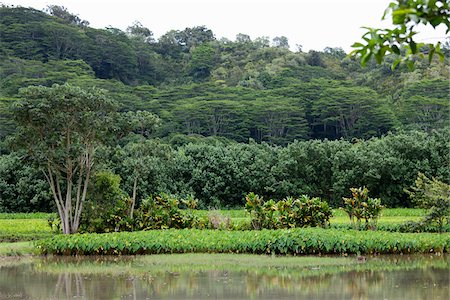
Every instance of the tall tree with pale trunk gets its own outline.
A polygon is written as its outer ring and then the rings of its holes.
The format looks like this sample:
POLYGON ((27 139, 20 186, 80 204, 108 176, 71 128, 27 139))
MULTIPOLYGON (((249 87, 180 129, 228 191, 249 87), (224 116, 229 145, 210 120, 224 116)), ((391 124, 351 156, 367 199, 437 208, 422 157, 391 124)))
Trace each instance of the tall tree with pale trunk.
POLYGON ((16 137, 19 145, 26 149, 29 155, 44 173, 52 192, 61 222, 63 234, 70 234, 78 231, 82 212, 94 163, 95 152, 97 148, 110 134, 117 106, 115 102, 109 99, 102 90, 95 89, 85 90, 65 84, 48 87, 29 87, 21 91, 22 100, 15 106, 14 115, 19 127, 16 137))

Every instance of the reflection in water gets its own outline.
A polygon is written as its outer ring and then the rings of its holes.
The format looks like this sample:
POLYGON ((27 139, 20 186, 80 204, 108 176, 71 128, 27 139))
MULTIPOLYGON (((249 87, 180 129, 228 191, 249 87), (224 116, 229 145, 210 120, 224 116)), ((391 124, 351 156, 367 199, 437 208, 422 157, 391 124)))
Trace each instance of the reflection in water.
POLYGON ((53 299, 58 299, 61 295, 65 295, 67 298, 72 297, 80 298, 85 297, 86 293, 84 288, 83 279, 81 274, 71 274, 66 273, 64 274, 58 274, 58 278, 53 295, 53 299))
POLYGON ((146 264, 137 258, 125 258, 117 260, 82 258, 69 258, 35 259, 27 261, 18 260, 14 262, 0 264, 0 299, 163 299, 354 299, 449 299, 449 274, 448 257, 429 258, 419 257, 411 257, 395 258, 376 258, 363 265, 341 265, 314 267, 261 267, 245 268, 224 265, 218 268, 198 267, 191 264, 172 266, 157 265, 150 263, 146 264))

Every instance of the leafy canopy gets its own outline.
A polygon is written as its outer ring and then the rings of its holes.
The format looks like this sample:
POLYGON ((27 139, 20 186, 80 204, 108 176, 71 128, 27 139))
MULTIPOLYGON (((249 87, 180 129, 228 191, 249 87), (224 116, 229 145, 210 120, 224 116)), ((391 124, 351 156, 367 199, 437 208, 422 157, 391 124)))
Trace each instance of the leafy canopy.
POLYGON ((441 25, 446 26, 446 35, 450 30, 450 23, 449 19, 450 13, 448 0, 397 0, 390 3, 383 16, 383 20, 390 16, 392 20, 393 28, 382 29, 366 27, 363 27, 368 30, 362 37, 365 42, 352 44, 355 49, 348 55, 355 56, 360 56, 363 67, 373 56, 379 64, 388 53, 393 53, 400 56, 392 65, 392 70, 401 62, 405 62, 411 70, 414 66, 413 56, 423 57, 427 54, 430 62, 436 53, 443 62, 444 54, 441 50, 441 45, 439 41, 436 44, 419 42, 415 41, 416 29, 419 24, 430 25, 435 28, 441 25))

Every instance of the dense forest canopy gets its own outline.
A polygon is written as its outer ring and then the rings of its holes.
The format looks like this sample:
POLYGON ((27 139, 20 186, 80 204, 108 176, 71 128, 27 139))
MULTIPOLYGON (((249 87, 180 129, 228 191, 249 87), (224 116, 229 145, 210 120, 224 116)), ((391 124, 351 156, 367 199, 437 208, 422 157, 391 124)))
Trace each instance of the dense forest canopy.
POLYGON ((445 63, 418 61, 412 73, 401 66, 392 71, 390 67, 395 57, 387 57, 386 62, 379 65, 372 61, 363 69, 355 58, 348 58, 342 49, 328 47, 321 51, 290 51, 287 37, 258 37, 254 39, 245 34, 238 34, 235 40, 216 39, 213 32, 204 26, 169 31, 158 39, 154 38, 151 30, 136 22, 124 32, 116 28, 96 29, 89 27, 87 22, 58 6, 51 6, 44 12, 29 8, 1 6, 0 11, 0 56, 0 137, 14 130, 7 108, 17 97, 19 89, 31 85, 49 86, 66 82, 86 88, 95 86, 108 90, 113 98, 121 103, 123 110, 149 110, 159 115, 163 122, 156 136, 165 137, 176 133, 223 137, 242 142, 252 140, 284 145, 295 140, 304 140, 318 138, 338 139, 367 138, 403 128, 419 128, 427 131, 441 127, 448 118, 448 57, 450 50, 448 42, 443 50, 447 57, 445 63))
POLYGON ((128 194, 137 193, 137 199, 162 192, 184 195, 193 194, 205 207, 219 205, 238 206, 247 192, 253 191, 267 197, 281 197, 303 193, 323 197, 337 206, 352 186, 367 185, 375 196, 380 196, 389 206, 411 206, 404 189, 414 182, 417 172, 449 181, 449 75, 450 42, 442 46, 445 62, 417 60, 413 72, 401 64, 392 69, 392 64, 398 57, 394 54, 387 55, 381 65, 370 59, 364 69, 357 58, 348 56, 341 48, 328 47, 320 51, 292 51, 285 36, 252 38, 245 34, 238 34, 235 40, 217 39, 212 31, 204 26, 173 30, 156 39, 151 30, 136 22, 123 31, 116 28, 95 29, 90 27, 88 22, 58 6, 51 6, 44 12, 29 8, 0 6, 0 211, 50 210, 50 194, 43 175, 29 163, 26 153, 9 148, 8 137, 15 133, 17 125, 12 117, 14 104, 22 97, 20 91, 29 86, 50 86, 67 84, 87 90, 98 88, 106 90, 109 98, 119 104, 118 112, 143 114, 150 112, 159 116, 157 129, 147 132, 138 132, 106 144, 98 152, 99 169, 109 170, 122 177, 123 188, 128 194))

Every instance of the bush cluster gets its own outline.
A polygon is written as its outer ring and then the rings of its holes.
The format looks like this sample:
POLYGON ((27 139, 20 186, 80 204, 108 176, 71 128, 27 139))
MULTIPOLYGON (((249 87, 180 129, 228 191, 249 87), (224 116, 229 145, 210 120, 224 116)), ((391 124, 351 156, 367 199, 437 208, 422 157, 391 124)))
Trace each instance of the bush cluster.
POLYGON ((369 190, 365 187, 360 187, 358 188, 350 188, 352 194, 352 198, 343 198, 344 202, 343 210, 347 213, 353 226, 360 230, 361 226, 361 220, 364 219, 365 221, 365 227, 369 229, 375 230, 376 228, 378 218, 383 207, 381 204, 381 199, 377 198, 372 198, 368 196, 369 190), (356 218, 356 224, 354 223, 356 218))
POLYGON ((197 200, 191 197, 186 199, 178 200, 174 195, 164 194, 153 197, 148 197, 142 201, 138 209, 136 209, 133 216, 130 215, 132 203, 130 198, 123 197, 113 203, 116 203, 105 211, 89 221, 85 216, 81 231, 88 232, 104 233, 107 232, 132 231, 175 228, 175 229, 190 228, 200 228, 205 227, 207 222, 193 214, 192 210, 196 208, 197 204, 197 200))
POLYGON ((311 198, 307 195, 303 195, 297 199, 290 197, 277 201, 272 200, 264 201, 263 198, 254 193, 250 193, 245 197, 246 201, 245 209, 251 214, 251 222, 253 229, 276 229, 285 228, 325 226, 329 225, 329 220, 332 215, 332 211, 326 202, 322 201, 318 198, 311 198))

